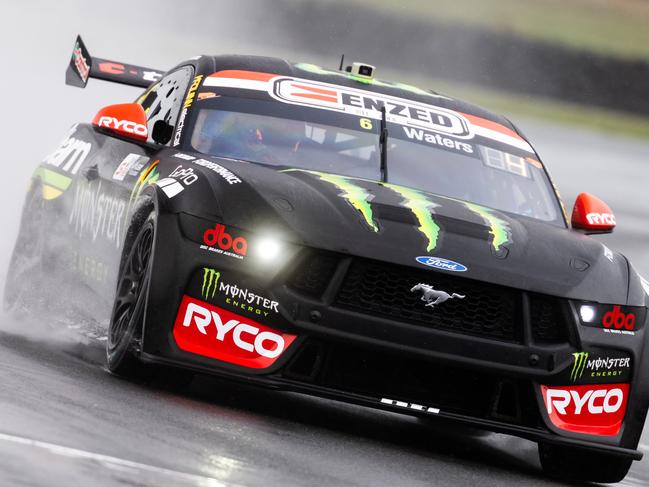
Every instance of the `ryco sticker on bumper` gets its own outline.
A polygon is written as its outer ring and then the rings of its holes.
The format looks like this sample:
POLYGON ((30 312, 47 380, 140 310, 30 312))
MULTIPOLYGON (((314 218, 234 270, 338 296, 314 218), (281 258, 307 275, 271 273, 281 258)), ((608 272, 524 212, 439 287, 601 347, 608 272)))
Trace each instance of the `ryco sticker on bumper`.
POLYGON ((541 391, 549 418, 556 427, 563 430, 579 433, 606 436, 613 436, 619 433, 625 415, 629 389, 629 384, 611 384, 609 385, 588 385, 559 387, 541 386, 541 391))
POLYGON ((174 338, 180 350, 250 368, 261 369, 271 366, 291 344, 297 336, 278 331, 258 323, 250 319, 185 295, 182 300, 173 329, 174 338))

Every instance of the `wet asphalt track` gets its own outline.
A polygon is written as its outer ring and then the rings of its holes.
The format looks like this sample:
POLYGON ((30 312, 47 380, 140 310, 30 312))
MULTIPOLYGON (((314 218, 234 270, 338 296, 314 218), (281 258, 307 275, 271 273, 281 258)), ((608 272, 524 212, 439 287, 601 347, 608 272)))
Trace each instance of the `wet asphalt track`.
MULTIPOLYGON (((0 316, 0 486, 164 486, 171 485, 322 486, 353 485, 534 486, 561 485, 542 477, 533 443, 499 435, 480 436, 470 431, 451 431, 424 425, 411 418, 292 394, 256 390, 201 378, 184 389, 129 383, 104 372, 101 343, 88 343, 70 331, 56 333, 38 323, 0 316)), ((3 2, 0 18, 0 53, 6 65, 28 74, 38 65, 38 76, 0 76, 0 95, 4 112, 13 115, 0 117, 0 135, 13 143, 3 148, 3 184, 0 198, 2 234, 0 244, 5 263, 0 269, 0 282, 17 225, 19 203, 27 179, 36 162, 54 146, 71 122, 89 119, 101 104, 132 99, 134 91, 101 83, 83 92, 62 86, 63 64, 76 32, 83 32, 92 53, 162 68, 199 51, 269 53, 309 60, 306 55, 290 56, 279 33, 252 44, 248 35, 264 20, 263 10, 249 9, 236 13, 224 2, 195 1, 193 9, 170 0, 135 4, 122 0, 87 8, 85 3, 63 0, 59 2, 3 2), (178 20, 187 35, 151 36, 137 21, 143 18, 165 33, 178 20), (190 20, 214 27, 209 31, 187 29, 190 20), (34 112, 55 115, 50 128, 43 118, 33 119, 34 112), (27 126, 38 128, 42 136, 34 140, 27 126), (127 35, 115 36, 114 25, 127 35), (130 14, 125 17, 121 10, 128 5, 130 14)), ((619 228, 613 236, 601 237, 612 249, 623 251, 649 277, 649 198, 649 143, 522 120, 520 125, 538 146, 569 206, 579 191, 590 191, 606 199, 616 212, 619 228)), ((649 459, 634 465, 624 485, 649 486, 649 459)), ((649 454, 649 435, 646 431, 641 449, 649 454)))

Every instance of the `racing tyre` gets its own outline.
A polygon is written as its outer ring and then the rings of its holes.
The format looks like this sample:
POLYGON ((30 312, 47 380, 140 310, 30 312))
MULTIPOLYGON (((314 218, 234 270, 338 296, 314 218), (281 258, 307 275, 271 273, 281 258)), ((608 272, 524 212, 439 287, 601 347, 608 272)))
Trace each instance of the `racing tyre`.
POLYGON ((627 475, 632 463, 632 459, 568 447, 541 443, 538 445, 540 461, 543 469, 548 475, 573 481, 605 483, 615 483, 620 481, 627 475))
POLYGON ((118 281, 117 290, 109 327, 106 347, 107 357, 107 366, 110 372, 129 378, 140 378, 145 370, 144 366, 137 357, 141 344, 143 320, 148 297, 150 274, 157 220, 155 211, 150 205, 146 205, 144 211, 140 213, 140 218, 135 217, 129 231, 129 235, 135 235, 130 244, 125 246, 118 281))

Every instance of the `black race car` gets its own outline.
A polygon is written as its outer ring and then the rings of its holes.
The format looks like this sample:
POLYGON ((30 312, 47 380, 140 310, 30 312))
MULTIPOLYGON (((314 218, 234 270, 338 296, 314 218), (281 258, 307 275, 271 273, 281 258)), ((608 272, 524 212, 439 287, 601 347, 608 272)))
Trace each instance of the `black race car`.
POLYGON ((253 56, 198 56, 164 72, 91 57, 79 37, 66 75, 67 83, 83 87, 92 77, 146 88, 135 102, 102 108, 91 124, 77 124, 34 172, 4 294, 6 308, 46 312, 48 317, 83 319, 106 343, 108 369, 123 376, 136 376, 141 368, 159 364, 515 435, 537 441, 543 468, 552 475, 614 483, 643 455, 637 449, 648 406, 649 379, 645 353, 648 285, 624 257, 586 235, 612 231, 616 221, 608 205, 585 192, 577 198, 570 223, 550 178, 533 147, 508 119, 431 91, 374 78, 374 67, 359 62, 340 70, 253 56))

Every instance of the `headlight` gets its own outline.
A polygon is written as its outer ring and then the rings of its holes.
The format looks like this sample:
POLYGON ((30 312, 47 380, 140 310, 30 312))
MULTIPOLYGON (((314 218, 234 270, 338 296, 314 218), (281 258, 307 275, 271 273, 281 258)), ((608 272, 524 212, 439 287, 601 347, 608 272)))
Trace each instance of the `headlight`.
POLYGON ((282 245, 280 241, 273 237, 263 237, 256 239, 253 243, 252 250, 256 259, 266 262, 275 260, 279 256, 282 249, 282 245))
POLYGON ((582 322, 588 323, 592 323, 597 315, 597 311, 594 305, 581 305, 579 311, 582 322))

